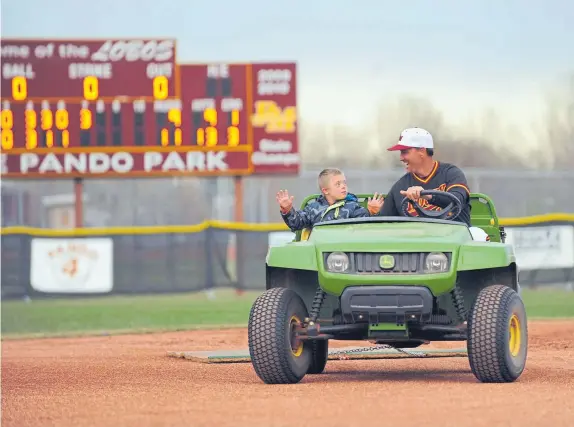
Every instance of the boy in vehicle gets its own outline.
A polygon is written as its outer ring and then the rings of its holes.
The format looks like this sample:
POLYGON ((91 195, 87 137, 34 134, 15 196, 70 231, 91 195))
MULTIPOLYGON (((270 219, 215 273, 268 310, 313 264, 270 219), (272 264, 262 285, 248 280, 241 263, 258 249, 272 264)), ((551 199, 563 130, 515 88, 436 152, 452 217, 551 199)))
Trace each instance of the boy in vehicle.
POLYGON ((319 188, 322 194, 315 200, 311 202, 302 210, 293 209, 293 202, 294 196, 289 196, 288 190, 281 190, 276 194, 276 199, 280 207, 281 216, 288 227, 294 232, 310 227, 319 222, 341 219, 366 217, 378 214, 383 204, 383 196, 375 193, 373 198, 368 200, 368 210, 360 205, 356 196, 352 193, 348 193, 345 175, 341 170, 334 168, 327 168, 320 172, 318 179, 319 188))

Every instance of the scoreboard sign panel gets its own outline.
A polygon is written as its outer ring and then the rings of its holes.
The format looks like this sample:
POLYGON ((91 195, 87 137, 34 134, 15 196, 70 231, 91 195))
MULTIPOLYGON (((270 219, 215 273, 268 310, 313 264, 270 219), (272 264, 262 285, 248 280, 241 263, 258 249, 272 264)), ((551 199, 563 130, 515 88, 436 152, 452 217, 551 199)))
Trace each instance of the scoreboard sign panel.
POLYGON ((296 174, 299 170, 297 128, 295 64, 176 64, 176 40, 110 40, 93 41, 50 41, 2 40, 1 122, 2 178, 159 176, 188 175, 242 175, 262 173, 296 174))
POLYGON ((254 64, 252 68, 254 79, 253 103, 254 109, 251 121, 254 135, 254 149, 252 160, 256 173, 283 174, 297 174, 299 170, 299 151, 297 133, 296 83, 296 69, 295 64, 272 65, 266 64, 254 64))
POLYGON ((51 41, 12 40, 2 42, 2 73, 1 88, 2 98, 18 101, 82 101, 109 100, 124 96, 150 99, 164 99, 177 97, 176 82, 176 41, 151 39, 147 40, 51 41))

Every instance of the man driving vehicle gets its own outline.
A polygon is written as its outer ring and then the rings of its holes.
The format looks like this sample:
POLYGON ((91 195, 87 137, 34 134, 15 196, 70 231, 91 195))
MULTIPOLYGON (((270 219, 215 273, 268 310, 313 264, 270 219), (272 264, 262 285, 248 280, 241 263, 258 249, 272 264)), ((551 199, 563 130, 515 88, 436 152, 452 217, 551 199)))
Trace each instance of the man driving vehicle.
MULTIPOLYGON (((435 195, 431 196, 427 195, 421 197, 421 190, 437 190, 451 193, 461 201, 462 209, 455 221, 462 222, 469 226, 475 240, 487 240, 486 234, 481 228, 471 227, 470 218, 470 193, 465 175, 457 166, 433 160, 434 150, 433 136, 427 131, 421 128, 406 128, 401 133, 398 143, 388 149, 388 151, 400 151, 400 160, 405 164, 407 172, 392 187, 389 191, 379 215, 384 216, 400 216, 404 215, 401 208, 402 201, 405 197, 418 204, 422 209, 437 211, 449 205, 453 201, 445 196, 435 195)), ((418 212, 409 204, 408 212, 414 216, 419 216, 418 212)))

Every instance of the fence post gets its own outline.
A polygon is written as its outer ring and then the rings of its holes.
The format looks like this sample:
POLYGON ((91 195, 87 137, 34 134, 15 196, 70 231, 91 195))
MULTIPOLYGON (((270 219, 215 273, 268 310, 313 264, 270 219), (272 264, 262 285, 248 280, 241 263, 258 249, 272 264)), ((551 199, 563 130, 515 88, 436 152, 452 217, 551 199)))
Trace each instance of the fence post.
POLYGON ((245 278, 245 263, 243 258, 245 257, 247 253, 245 250, 245 238, 246 236, 244 231, 238 230, 236 232, 236 273, 237 277, 236 292, 239 295, 244 292, 245 278))
POLYGON ((214 281, 214 277, 212 252, 212 245, 213 231, 210 225, 204 231, 205 235, 204 240, 204 249, 206 258, 205 261, 205 269, 206 267, 205 276, 206 282, 205 286, 207 291, 212 291, 215 285, 214 281))

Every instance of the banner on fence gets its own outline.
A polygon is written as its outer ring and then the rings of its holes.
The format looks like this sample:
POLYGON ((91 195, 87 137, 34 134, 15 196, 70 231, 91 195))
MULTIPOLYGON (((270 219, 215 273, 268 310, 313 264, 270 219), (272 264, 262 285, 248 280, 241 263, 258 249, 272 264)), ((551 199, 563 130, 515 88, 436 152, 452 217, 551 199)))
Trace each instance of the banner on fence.
POLYGON ((76 238, 72 239, 60 238, 33 238, 31 244, 30 285, 35 291, 46 293, 72 293, 77 294, 110 293, 113 288, 113 240, 109 238, 76 238))
POLYGON ((507 236, 506 243, 512 244, 515 251, 517 265, 523 270, 555 269, 562 268, 574 268, 574 228, 569 225, 554 225, 550 226, 520 227, 506 228, 507 236))

